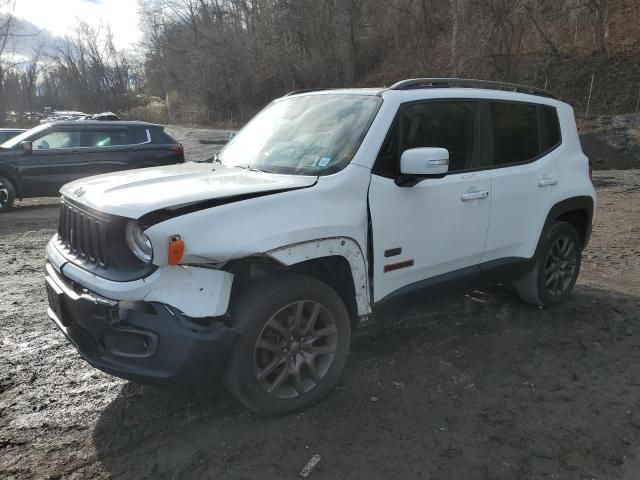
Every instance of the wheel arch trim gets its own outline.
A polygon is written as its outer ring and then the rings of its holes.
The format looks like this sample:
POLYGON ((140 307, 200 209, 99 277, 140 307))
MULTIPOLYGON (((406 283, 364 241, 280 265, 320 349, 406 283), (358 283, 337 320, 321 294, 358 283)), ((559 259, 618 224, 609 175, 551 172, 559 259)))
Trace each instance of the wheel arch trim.
POLYGON ((366 259, 359 244, 354 239, 347 237, 332 237, 293 244, 268 251, 266 255, 284 265, 289 266, 309 260, 333 256, 340 256, 346 259, 350 267, 354 288, 356 305, 359 316, 366 316, 372 313, 367 265, 366 259))
MULTIPOLYGON (((590 237, 595 205, 595 201, 593 197, 589 196, 577 196, 565 199, 552 206, 548 213, 539 237, 541 239, 544 234, 559 217, 565 214, 576 211, 584 211, 587 216, 582 248, 584 249, 587 245, 590 237)), ((539 254, 540 244, 540 239, 536 248, 535 255, 539 254)))
POLYGON ((11 181, 13 186, 15 190, 15 194, 16 198, 21 199, 23 194, 21 185, 16 176, 12 174, 9 170, 0 166, 0 176, 6 177, 10 181, 11 181))

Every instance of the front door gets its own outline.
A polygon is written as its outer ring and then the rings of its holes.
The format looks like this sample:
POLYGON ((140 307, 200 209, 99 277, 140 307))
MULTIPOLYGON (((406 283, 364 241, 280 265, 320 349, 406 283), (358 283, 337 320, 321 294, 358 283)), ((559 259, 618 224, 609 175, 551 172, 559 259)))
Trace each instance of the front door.
POLYGON ((374 168, 369 191, 369 200, 372 223, 374 301, 379 302, 392 293, 415 289, 434 281, 446 274, 474 275, 477 271, 487 237, 491 200, 491 174, 485 171, 472 171, 478 160, 480 150, 479 119, 479 106, 476 101, 418 101, 402 106, 384 143, 374 168), (426 179, 411 187, 397 186, 394 179, 399 173, 399 157, 404 150, 419 147, 443 147, 450 152, 450 172, 442 179, 426 179))
POLYGON ((23 155, 17 163, 23 185, 25 196, 34 196, 57 195, 59 188, 66 183, 86 175, 87 171, 81 152, 83 127, 54 127, 48 129, 39 136, 32 139, 33 151, 23 155))

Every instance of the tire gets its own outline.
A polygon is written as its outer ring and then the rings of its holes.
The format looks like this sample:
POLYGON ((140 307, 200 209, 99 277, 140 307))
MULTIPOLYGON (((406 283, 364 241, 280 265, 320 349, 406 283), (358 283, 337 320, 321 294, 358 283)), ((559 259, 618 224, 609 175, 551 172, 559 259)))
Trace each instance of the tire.
POLYGON ((557 305, 563 302, 571 295, 579 273, 581 264, 582 241, 576 229, 570 223, 560 221, 555 223, 543 234, 534 266, 525 276, 515 282, 517 292, 523 301, 541 307, 549 307, 557 305))
POLYGON ((11 181, 4 177, 0 176, 0 213, 4 213, 10 210, 14 203, 15 199, 15 189, 11 181))
POLYGON ((261 415, 274 416, 286 414, 308 407, 326 395, 336 383, 344 367, 349 349, 351 333, 349 317, 346 307, 338 294, 324 283, 306 276, 286 273, 273 276, 252 285, 233 302, 231 312, 235 327, 242 332, 235 345, 223 376, 223 382, 231 394, 246 407, 261 415), (299 318, 298 329, 294 323, 299 318))

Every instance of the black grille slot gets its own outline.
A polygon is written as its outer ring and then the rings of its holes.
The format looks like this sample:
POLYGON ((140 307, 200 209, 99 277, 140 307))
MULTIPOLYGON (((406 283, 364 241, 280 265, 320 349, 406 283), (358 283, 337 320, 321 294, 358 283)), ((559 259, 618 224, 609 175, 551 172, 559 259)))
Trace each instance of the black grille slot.
POLYGON ((82 210, 64 201, 61 205, 58 228, 58 234, 59 240, 65 247, 69 249, 70 253, 79 259, 104 268, 107 266, 105 253, 106 251, 106 226, 107 220, 104 219, 82 210))

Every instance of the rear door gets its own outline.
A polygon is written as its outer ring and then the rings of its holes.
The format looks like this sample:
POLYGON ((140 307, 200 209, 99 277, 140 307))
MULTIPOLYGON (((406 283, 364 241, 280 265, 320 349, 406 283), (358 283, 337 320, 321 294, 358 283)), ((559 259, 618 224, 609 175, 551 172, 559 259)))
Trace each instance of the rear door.
POLYGON ((484 105, 490 118, 488 125, 489 148, 485 159, 486 167, 492 173, 493 201, 486 248, 482 261, 487 262, 499 259, 531 258, 536 248, 542 227, 550 208, 561 198, 562 180, 554 151, 562 143, 557 113, 554 107, 521 102, 489 101, 484 105))
POLYGON ((31 139, 33 146, 32 153, 23 155, 17 163, 17 168, 22 181, 22 185, 26 196, 33 196, 56 195, 60 187, 66 183, 87 176, 89 172, 81 154, 84 130, 83 126, 66 126, 55 126, 46 130, 42 134, 31 139))
POLYGON ((128 130, 126 126, 94 125, 87 127, 86 142, 84 153, 85 158, 88 164, 87 168, 93 175, 112 172, 126 169, 133 154, 134 147, 129 138, 128 130))

